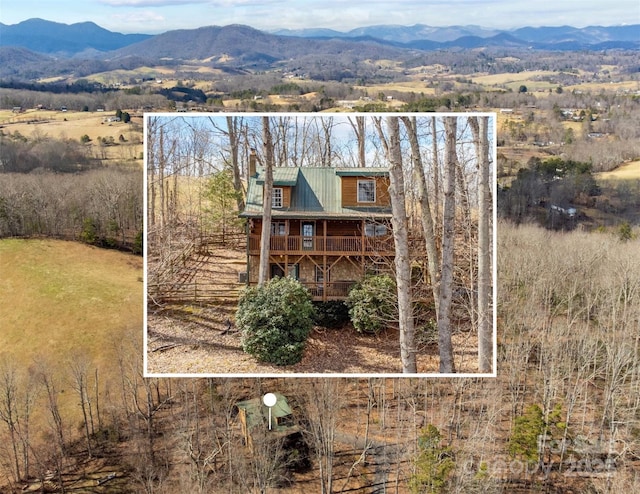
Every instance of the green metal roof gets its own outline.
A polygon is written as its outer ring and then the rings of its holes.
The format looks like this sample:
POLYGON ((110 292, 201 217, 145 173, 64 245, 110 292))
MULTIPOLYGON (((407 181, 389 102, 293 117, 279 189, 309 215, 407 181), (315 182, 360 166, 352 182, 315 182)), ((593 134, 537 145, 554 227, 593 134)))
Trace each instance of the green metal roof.
MULTIPOLYGON (((282 167, 278 167, 273 169, 273 182, 274 186, 295 186, 297 182, 298 178, 298 173, 301 168, 282 167)), ((257 183, 264 184, 264 172, 262 169, 257 176, 256 181, 257 183)))
MULTIPOLYGON (((391 207, 355 207, 343 208, 341 194, 341 176, 383 176, 388 175, 388 168, 368 168, 340 169, 325 167, 303 167, 301 168, 274 168, 274 186, 290 185, 292 189, 290 208, 272 208, 272 214, 273 218, 320 218, 353 219, 374 217, 391 217, 391 207)), ((264 170, 260 169, 256 177, 250 177, 245 210, 240 216, 245 217, 256 217, 262 215, 264 179, 264 170)))
POLYGON ((389 172, 387 168, 336 168, 335 171, 336 175, 343 176, 364 176, 368 177, 373 176, 386 176, 389 172))
MULTIPOLYGON (((250 430, 253 427, 263 424, 267 425, 269 413, 268 407, 264 405, 261 398, 256 398, 236 403, 236 407, 246 411, 247 426, 250 430)), ((276 419, 291 415, 292 411, 285 397, 279 393, 274 393, 277 398, 276 404, 271 408, 272 426, 276 430, 283 430, 290 427, 284 426, 277 425, 276 419)))

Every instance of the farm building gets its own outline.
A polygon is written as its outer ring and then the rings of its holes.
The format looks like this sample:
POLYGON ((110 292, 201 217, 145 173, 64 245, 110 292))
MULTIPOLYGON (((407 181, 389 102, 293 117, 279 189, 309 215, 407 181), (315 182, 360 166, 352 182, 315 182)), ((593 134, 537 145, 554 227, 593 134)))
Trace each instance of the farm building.
MULTIPOLYGON (((389 264, 395 254, 390 222, 391 215, 388 168, 281 167, 273 170, 273 187, 271 233, 269 258, 270 276, 292 276, 308 288, 314 300, 322 301, 345 299, 352 285, 363 278, 366 272, 376 272, 389 264)), ((264 170, 255 167, 255 157, 251 158, 249 168, 249 179, 246 206, 240 216, 248 219, 247 232, 248 284, 257 284, 259 266, 263 208, 264 170)))

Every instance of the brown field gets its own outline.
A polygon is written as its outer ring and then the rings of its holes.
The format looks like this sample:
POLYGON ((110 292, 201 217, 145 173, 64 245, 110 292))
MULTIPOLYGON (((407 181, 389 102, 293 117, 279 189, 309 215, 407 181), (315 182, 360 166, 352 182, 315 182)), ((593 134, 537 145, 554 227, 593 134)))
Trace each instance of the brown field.
MULTIPOLYGON (((130 87, 129 82, 133 79, 145 79, 154 78, 158 80, 144 83, 142 85, 152 85, 156 87, 170 88, 177 85, 178 80, 183 80, 178 74, 183 71, 204 74, 208 76, 224 74, 221 70, 200 65, 196 61, 191 65, 182 65, 176 68, 157 66, 151 67, 147 66, 129 70, 121 69, 98 73, 88 76, 86 79, 104 84, 120 84, 122 88, 130 87)), ((209 89, 211 81, 194 81, 196 87, 209 89)))
POLYGON ((640 160, 636 160, 624 164, 611 171, 596 174, 596 178, 599 180, 640 180, 640 160))
POLYGON ((545 76, 558 75, 552 71, 537 70, 535 71, 525 71, 517 73, 505 73, 489 75, 480 75, 472 77, 471 78, 474 83, 487 86, 504 85, 524 84, 528 85, 534 82, 534 79, 545 76))
MULTIPOLYGON (((100 369, 106 382, 107 374, 117 372, 117 348, 122 341, 141 336, 143 324, 143 309, 142 258, 116 251, 101 249, 74 242, 45 239, 0 239, 0 328, 0 348, 4 358, 9 358, 21 367, 27 368, 43 358, 62 371, 71 359, 87 355, 95 367, 100 369)), ((69 392, 66 406, 77 414, 75 397, 69 392)))
POLYGON ((104 156, 110 160, 120 160, 125 161, 136 160, 140 161, 142 150, 142 116, 131 113, 131 123, 111 122, 106 121, 115 115, 115 111, 95 112, 83 112, 47 110, 37 110, 31 109, 17 115, 8 110, 0 111, 0 130, 5 134, 13 134, 17 132, 28 138, 45 137, 56 139, 70 139, 79 141, 83 135, 88 135, 92 142, 86 145, 91 146, 92 155, 100 158, 104 156), (98 141, 100 137, 105 138, 111 137, 118 144, 100 149, 98 141), (120 143, 120 135, 127 141, 120 143))
POLYGON ((640 90, 639 85, 637 81, 613 81, 609 82, 590 82, 567 86, 564 89, 570 91, 575 90, 590 91, 595 93, 602 91, 610 92, 619 91, 627 91, 631 92, 640 90))

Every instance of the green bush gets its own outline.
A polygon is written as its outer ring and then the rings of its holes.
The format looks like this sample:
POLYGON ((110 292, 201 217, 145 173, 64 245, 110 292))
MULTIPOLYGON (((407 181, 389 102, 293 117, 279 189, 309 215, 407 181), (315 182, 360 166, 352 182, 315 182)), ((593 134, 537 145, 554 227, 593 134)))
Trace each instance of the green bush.
POLYGON ((633 237, 633 233, 631 227, 629 223, 625 221, 621 224, 620 225, 618 229, 618 237, 620 241, 625 242, 631 240, 633 237))
POLYGON ((415 473, 409 478, 409 488, 412 493, 438 493, 444 491, 448 479, 455 466, 454 455, 450 448, 441 445, 441 436, 439 431, 433 424, 428 424, 427 427, 423 428, 418 439, 419 454, 414 461, 415 473))
POLYGON ((518 457, 532 464, 536 463, 539 457, 538 448, 538 436, 544 433, 545 427, 544 417, 542 409, 536 404, 532 404, 526 408, 523 415, 516 417, 511 437, 510 437, 508 450, 510 455, 514 457, 518 457))
POLYGON ((356 330, 362 333, 377 333, 385 328, 391 323, 398 320, 397 295, 395 282, 389 275, 374 275, 366 278, 352 289, 349 294, 348 303, 351 320, 356 330))
POLYGON ((262 286, 246 288, 240 298, 236 319, 237 326, 241 330, 243 350, 261 361, 281 365, 291 365, 299 362, 302 358, 307 339, 313 324, 314 310, 309 293, 298 281, 288 277, 271 279, 262 286))
POLYGON ((314 324, 326 328, 340 328, 350 321, 349 308, 344 301, 338 300, 331 300, 333 301, 319 302, 314 303, 315 311, 314 324))
POLYGON ((134 239, 134 242, 132 250, 134 254, 140 255, 143 254, 144 244, 144 234, 143 230, 139 230, 136 235, 134 239))
POLYGON ((96 222, 93 218, 88 217, 83 220, 82 232, 81 230, 80 237, 81 241, 88 244, 96 244, 98 237, 98 228, 96 222))

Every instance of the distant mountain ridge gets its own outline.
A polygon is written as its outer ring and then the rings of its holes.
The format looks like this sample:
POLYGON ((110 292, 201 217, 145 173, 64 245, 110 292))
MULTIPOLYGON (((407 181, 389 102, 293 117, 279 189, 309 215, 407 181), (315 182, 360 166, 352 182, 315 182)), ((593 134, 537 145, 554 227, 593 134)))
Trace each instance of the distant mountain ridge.
POLYGON ((153 36, 142 34, 124 34, 112 32, 103 28, 92 22, 75 23, 70 25, 34 18, 12 25, 7 25, 0 23, 0 46, 12 46, 25 48, 31 51, 44 54, 64 56, 71 56, 86 52, 109 52, 142 41, 153 36))
POLYGON ((138 43, 120 49, 110 54, 112 59, 134 56, 143 53, 149 58, 183 60, 205 60, 229 66, 256 67, 268 66, 279 61, 302 58, 312 55, 321 59, 339 55, 361 59, 372 57, 393 57, 399 54, 399 49, 374 40, 364 42, 347 39, 336 39, 322 40, 307 38, 297 38, 275 35, 243 25, 231 25, 229 26, 212 26, 189 30, 170 31, 138 43))
POLYGON ((169 31, 158 35, 114 33, 91 22, 78 23, 69 25, 38 19, 30 19, 14 25, 0 24, 0 46, 22 47, 37 53, 67 57, 102 58, 116 56, 143 55, 147 57, 168 57, 180 59, 204 59, 222 53, 247 60, 253 58, 264 61, 275 60, 288 56, 297 56, 304 50, 338 51, 353 50, 351 42, 366 43, 400 49, 432 50, 454 48, 476 48, 484 46, 525 47, 536 49, 561 50, 600 49, 640 49, 640 25, 616 26, 592 26, 577 28, 569 26, 544 27, 526 27, 510 30, 491 29, 473 25, 439 27, 417 24, 412 26, 384 25, 361 27, 345 32, 322 28, 291 30, 262 31, 246 26, 211 26, 194 29, 169 31), (321 47, 320 42, 332 42, 321 47))
POLYGON ((564 51, 619 49, 640 50, 640 25, 626 26, 574 28, 570 26, 550 27, 525 27, 509 31, 488 29, 478 26, 431 27, 426 25, 402 26, 395 25, 362 27, 345 33, 324 29, 270 32, 262 31, 244 25, 210 26, 194 29, 170 31, 156 35, 114 33, 90 22, 67 25, 38 19, 31 19, 12 26, 0 24, 0 77, 13 77, 32 80, 42 76, 72 73, 79 77, 96 72, 147 65, 179 64, 183 61, 202 63, 233 73, 278 68, 333 79, 353 78, 356 74, 377 77, 383 72, 369 61, 384 59, 407 60, 427 51, 444 50, 469 50, 478 48, 560 50, 564 51))
POLYGON ((412 26, 394 25, 379 25, 356 28, 346 32, 342 32, 328 29, 301 29, 295 30, 285 29, 273 31, 274 34, 303 37, 337 37, 354 38, 368 36, 382 40, 406 44, 416 41, 422 41, 426 40, 441 43, 453 41, 459 38, 467 36, 489 37, 498 34, 499 30, 485 28, 477 26, 462 26, 434 27, 421 24, 416 24, 412 26))
POLYGON ((482 46, 482 39, 494 46, 499 45, 500 40, 504 40, 507 47, 514 44, 528 44, 533 48, 554 50, 559 49, 573 50, 593 47, 634 49, 640 47, 640 25, 614 26, 590 26, 583 28, 577 28, 570 26, 546 27, 526 27, 510 30, 489 29, 477 25, 438 27, 417 24, 412 26, 390 25, 381 25, 358 28, 345 32, 317 29, 281 30, 274 31, 274 34, 289 36, 316 38, 353 38, 366 36, 392 43, 420 49, 445 49, 451 47, 469 48, 482 46))

